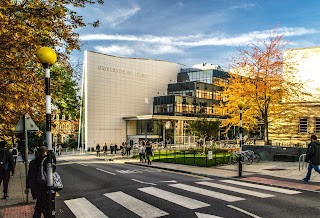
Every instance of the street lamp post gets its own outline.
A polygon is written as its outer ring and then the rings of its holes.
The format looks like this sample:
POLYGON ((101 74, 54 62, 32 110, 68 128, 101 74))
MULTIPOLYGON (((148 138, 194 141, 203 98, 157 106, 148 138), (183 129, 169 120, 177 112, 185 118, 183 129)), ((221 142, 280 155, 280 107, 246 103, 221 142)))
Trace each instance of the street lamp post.
POLYGON ((242 101, 241 100, 238 104, 238 108, 240 109, 240 121, 239 128, 240 126, 239 131, 239 141, 240 139, 239 148, 239 154, 240 152, 238 163, 239 161, 239 177, 243 176, 242 175, 242 143, 243 145, 242 136, 242 110, 244 107, 245 103, 242 101))
POLYGON ((47 208, 49 217, 55 217, 55 192, 52 188, 53 184, 53 169, 52 165, 53 161, 52 135, 51 130, 51 107, 50 84, 50 65, 54 64, 57 60, 57 56, 54 50, 48 47, 41 47, 36 54, 38 58, 42 64, 45 69, 45 83, 46 105, 46 132, 47 156, 47 181, 48 191, 47 195, 48 203, 47 208))

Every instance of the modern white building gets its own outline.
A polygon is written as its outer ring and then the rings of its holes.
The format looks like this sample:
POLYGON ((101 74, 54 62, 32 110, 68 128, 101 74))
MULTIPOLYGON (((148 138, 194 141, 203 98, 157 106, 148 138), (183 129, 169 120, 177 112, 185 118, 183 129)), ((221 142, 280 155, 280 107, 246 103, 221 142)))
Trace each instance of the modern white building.
POLYGON ((85 148, 94 147, 99 143, 100 145, 113 143, 118 145, 127 140, 127 134, 126 121, 122 118, 143 115, 153 115, 153 97, 167 94, 167 88, 168 84, 176 82, 178 73, 183 65, 171 62, 134 58, 130 58, 118 57, 89 51, 85 51, 83 74, 83 108, 81 120, 85 145, 85 148))

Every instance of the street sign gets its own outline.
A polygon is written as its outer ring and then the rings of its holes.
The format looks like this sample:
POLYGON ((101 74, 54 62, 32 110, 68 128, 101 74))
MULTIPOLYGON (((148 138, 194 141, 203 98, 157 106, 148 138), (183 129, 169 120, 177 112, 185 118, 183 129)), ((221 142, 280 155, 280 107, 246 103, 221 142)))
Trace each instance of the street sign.
POLYGON ((25 126, 27 131, 39 131, 39 129, 32 119, 28 114, 24 114, 26 115, 22 116, 15 128, 14 132, 19 133, 21 133, 25 131, 24 124, 25 126), (24 122, 25 119, 25 124, 24 122))

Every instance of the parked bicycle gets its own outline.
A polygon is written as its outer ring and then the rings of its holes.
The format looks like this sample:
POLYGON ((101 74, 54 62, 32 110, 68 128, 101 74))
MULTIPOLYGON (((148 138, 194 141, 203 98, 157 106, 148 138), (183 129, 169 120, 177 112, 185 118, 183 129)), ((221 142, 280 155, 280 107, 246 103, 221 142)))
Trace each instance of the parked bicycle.
POLYGON ((254 162, 258 163, 261 159, 261 156, 257 153, 256 153, 251 150, 245 150, 247 151, 242 151, 240 155, 240 152, 233 152, 230 154, 229 163, 229 164, 233 164, 238 163, 240 158, 243 163, 248 164, 248 165, 253 163, 254 162))
POLYGON ((253 152, 255 151, 250 150, 246 150, 245 153, 245 154, 249 156, 249 159, 250 157, 253 161, 253 162, 257 163, 261 160, 261 156, 257 153, 253 152))
POLYGON ((235 164, 239 162, 240 159, 241 161, 242 162, 246 164, 251 164, 253 161, 248 155, 247 156, 245 151, 242 152, 241 153, 239 152, 232 152, 230 155, 229 164, 235 164))

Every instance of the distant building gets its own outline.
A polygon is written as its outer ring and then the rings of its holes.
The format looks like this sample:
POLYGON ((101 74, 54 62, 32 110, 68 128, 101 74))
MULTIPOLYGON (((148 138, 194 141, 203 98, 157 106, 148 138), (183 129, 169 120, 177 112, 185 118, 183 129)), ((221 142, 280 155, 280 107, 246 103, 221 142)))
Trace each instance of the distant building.
POLYGON ((118 57, 86 51, 85 55, 83 79, 83 107, 81 119, 82 143, 87 147, 93 147, 97 144, 111 143, 120 145, 124 141, 132 140, 136 143, 144 138, 153 141, 164 141, 165 137, 171 135, 168 139, 172 143, 177 143, 183 141, 183 137, 188 131, 186 121, 195 120, 197 115, 206 114, 211 118, 217 118, 222 116, 214 106, 222 99, 221 88, 217 84, 227 81, 227 73, 221 70, 218 66, 209 64, 201 64, 207 69, 203 70, 196 68, 188 68, 181 64, 164 61, 118 57))
POLYGON ((79 123, 77 119, 68 115, 60 113, 57 109, 53 109, 52 112, 53 120, 52 118, 52 123, 51 127, 52 127, 51 131, 53 136, 53 144, 55 145, 59 143, 66 143, 70 141, 71 140, 78 140, 78 127, 79 123))
MULTIPOLYGON (((301 106, 296 105, 296 108, 299 112, 299 116, 292 118, 294 119, 287 118, 271 123, 269 127, 270 130, 269 135, 274 144, 293 145, 304 145, 310 141, 310 134, 316 134, 319 138, 320 136, 320 74, 319 69, 320 57, 320 47, 309 47, 311 48, 291 49, 284 52, 284 57, 290 54, 295 56, 294 60, 297 65, 297 79, 306 83, 305 90, 313 95, 308 97, 303 101, 301 106)), ((297 99, 297 103, 302 101, 297 99)), ((296 102, 291 102, 292 105, 296 102)))

